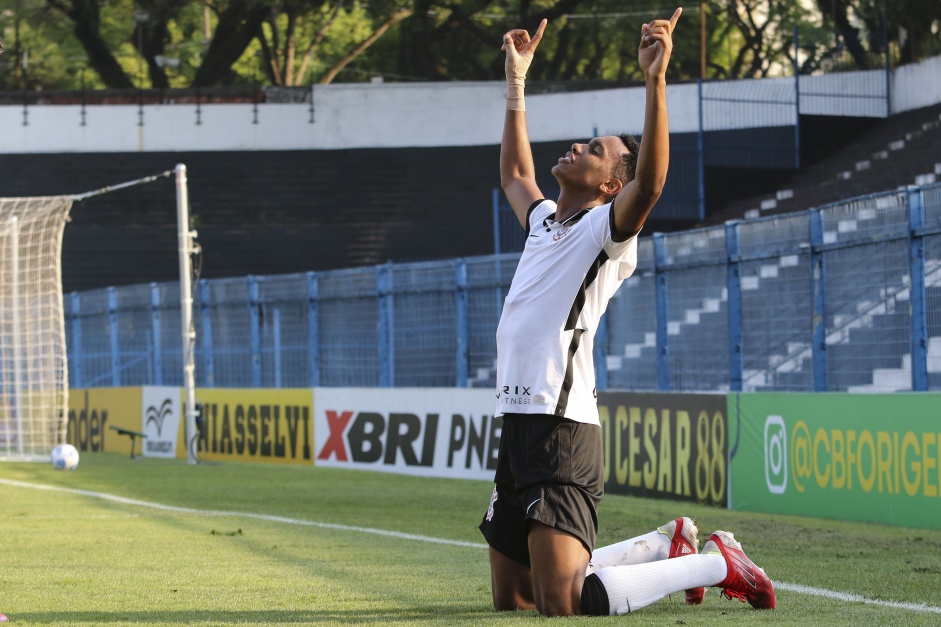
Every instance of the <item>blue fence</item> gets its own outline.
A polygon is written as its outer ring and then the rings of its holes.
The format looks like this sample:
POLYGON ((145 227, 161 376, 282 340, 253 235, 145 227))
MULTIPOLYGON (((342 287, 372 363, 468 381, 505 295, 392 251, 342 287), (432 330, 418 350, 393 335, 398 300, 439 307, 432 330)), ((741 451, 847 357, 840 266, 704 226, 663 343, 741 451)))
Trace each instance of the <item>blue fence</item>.
MULTIPOLYGON (((867 196, 795 214, 730 223, 714 228, 640 238, 638 267, 611 302, 595 343, 599 389, 698 391, 884 391, 941 389, 941 184, 867 196)), ((195 296, 197 385, 208 387, 408 386, 485 387, 494 386, 496 325, 520 254, 511 254, 301 274, 199 281, 195 296)), ((182 385, 179 297, 177 284, 151 284, 73 293, 65 299, 70 386, 182 385)))

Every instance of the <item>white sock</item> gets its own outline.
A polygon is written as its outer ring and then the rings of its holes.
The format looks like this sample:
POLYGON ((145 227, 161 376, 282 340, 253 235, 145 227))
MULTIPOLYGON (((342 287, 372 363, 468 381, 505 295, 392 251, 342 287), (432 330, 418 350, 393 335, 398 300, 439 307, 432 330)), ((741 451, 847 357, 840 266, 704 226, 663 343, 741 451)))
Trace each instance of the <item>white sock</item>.
POLYGON ((669 555, 672 539, 664 533, 655 530, 647 534, 595 549, 592 553, 586 576, 602 568, 619 565, 634 565, 667 559, 669 555))
POLYGON ((691 588, 718 585, 727 575, 727 565, 724 557, 720 554, 698 554, 637 565, 615 566, 600 569, 594 573, 603 585, 607 593, 611 615, 621 615, 636 611, 653 603, 671 594, 679 593, 691 588))

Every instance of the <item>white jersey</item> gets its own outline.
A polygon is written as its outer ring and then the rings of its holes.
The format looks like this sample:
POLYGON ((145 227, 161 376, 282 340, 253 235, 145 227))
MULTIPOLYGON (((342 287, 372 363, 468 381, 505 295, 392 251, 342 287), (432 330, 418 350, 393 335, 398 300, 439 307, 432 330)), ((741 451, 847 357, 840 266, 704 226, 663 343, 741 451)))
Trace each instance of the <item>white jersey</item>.
POLYGON ((544 199, 534 204, 528 215, 529 230, 525 247, 506 299, 497 332, 497 416, 507 413, 549 414, 585 423, 599 424, 593 358, 593 341, 601 317, 609 301, 624 279, 633 274, 637 261, 637 235, 621 243, 612 240, 612 205, 608 204, 582 211, 561 223, 555 221, 556 202, 544 199))

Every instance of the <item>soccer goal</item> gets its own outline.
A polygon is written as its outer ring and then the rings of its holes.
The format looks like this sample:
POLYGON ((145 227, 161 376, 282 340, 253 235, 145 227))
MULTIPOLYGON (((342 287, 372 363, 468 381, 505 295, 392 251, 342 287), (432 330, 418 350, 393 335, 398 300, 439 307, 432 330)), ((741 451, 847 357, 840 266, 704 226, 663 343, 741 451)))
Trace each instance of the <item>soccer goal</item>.
MULTIPOLYGON (((68 413, 68 373, 61 273, 62 237, 74 202, 176 174, 177 214, 180 265, 182 337, 184 380, 186 390, 185 419, 187 442, 195 442, 194 350, 195 333, 192 321, 192 272, 190 259, 195 247, 195 234, 189 226, 186 168, 181 163, 175 170, 82 194, 64 196, 0 199, 0 460, 48 460, 52 449, 66 439, 68 413)), ((195 464, 195 453, 191 451, 189 461, 195 464)))
POLYGON ((22 459, 47 458, 53 447, 64 439, 67 414, 68 386, 60 262, 63 231, 73 202, 73 197, 58 197, 0 199, 0 457, 22 459))

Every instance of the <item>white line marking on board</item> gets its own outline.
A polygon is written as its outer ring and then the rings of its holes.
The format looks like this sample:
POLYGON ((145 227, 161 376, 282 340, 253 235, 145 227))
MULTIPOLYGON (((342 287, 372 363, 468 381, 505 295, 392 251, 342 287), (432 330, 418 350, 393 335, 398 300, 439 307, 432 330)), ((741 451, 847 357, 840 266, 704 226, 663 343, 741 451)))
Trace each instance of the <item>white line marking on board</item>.
MULTIPOLYGON (((0 478, 0 484, 23 488, 70 493, 130 505, 177 513, 216 517, 241 517, 288 524, 370 534, 401 539, 446 545, 473 548, 488 548, 487 544, 446 539, 365 527, 352 526, 246 512, 207 510, 175 506, 127 498, 100 492, 25 482, 0 478)), ((941 614, 941 607, 911 603, 895 602, 869 598, 854 594, 774 580, 775 589, 853 603, 861 603, 925 613, 941 614)))

